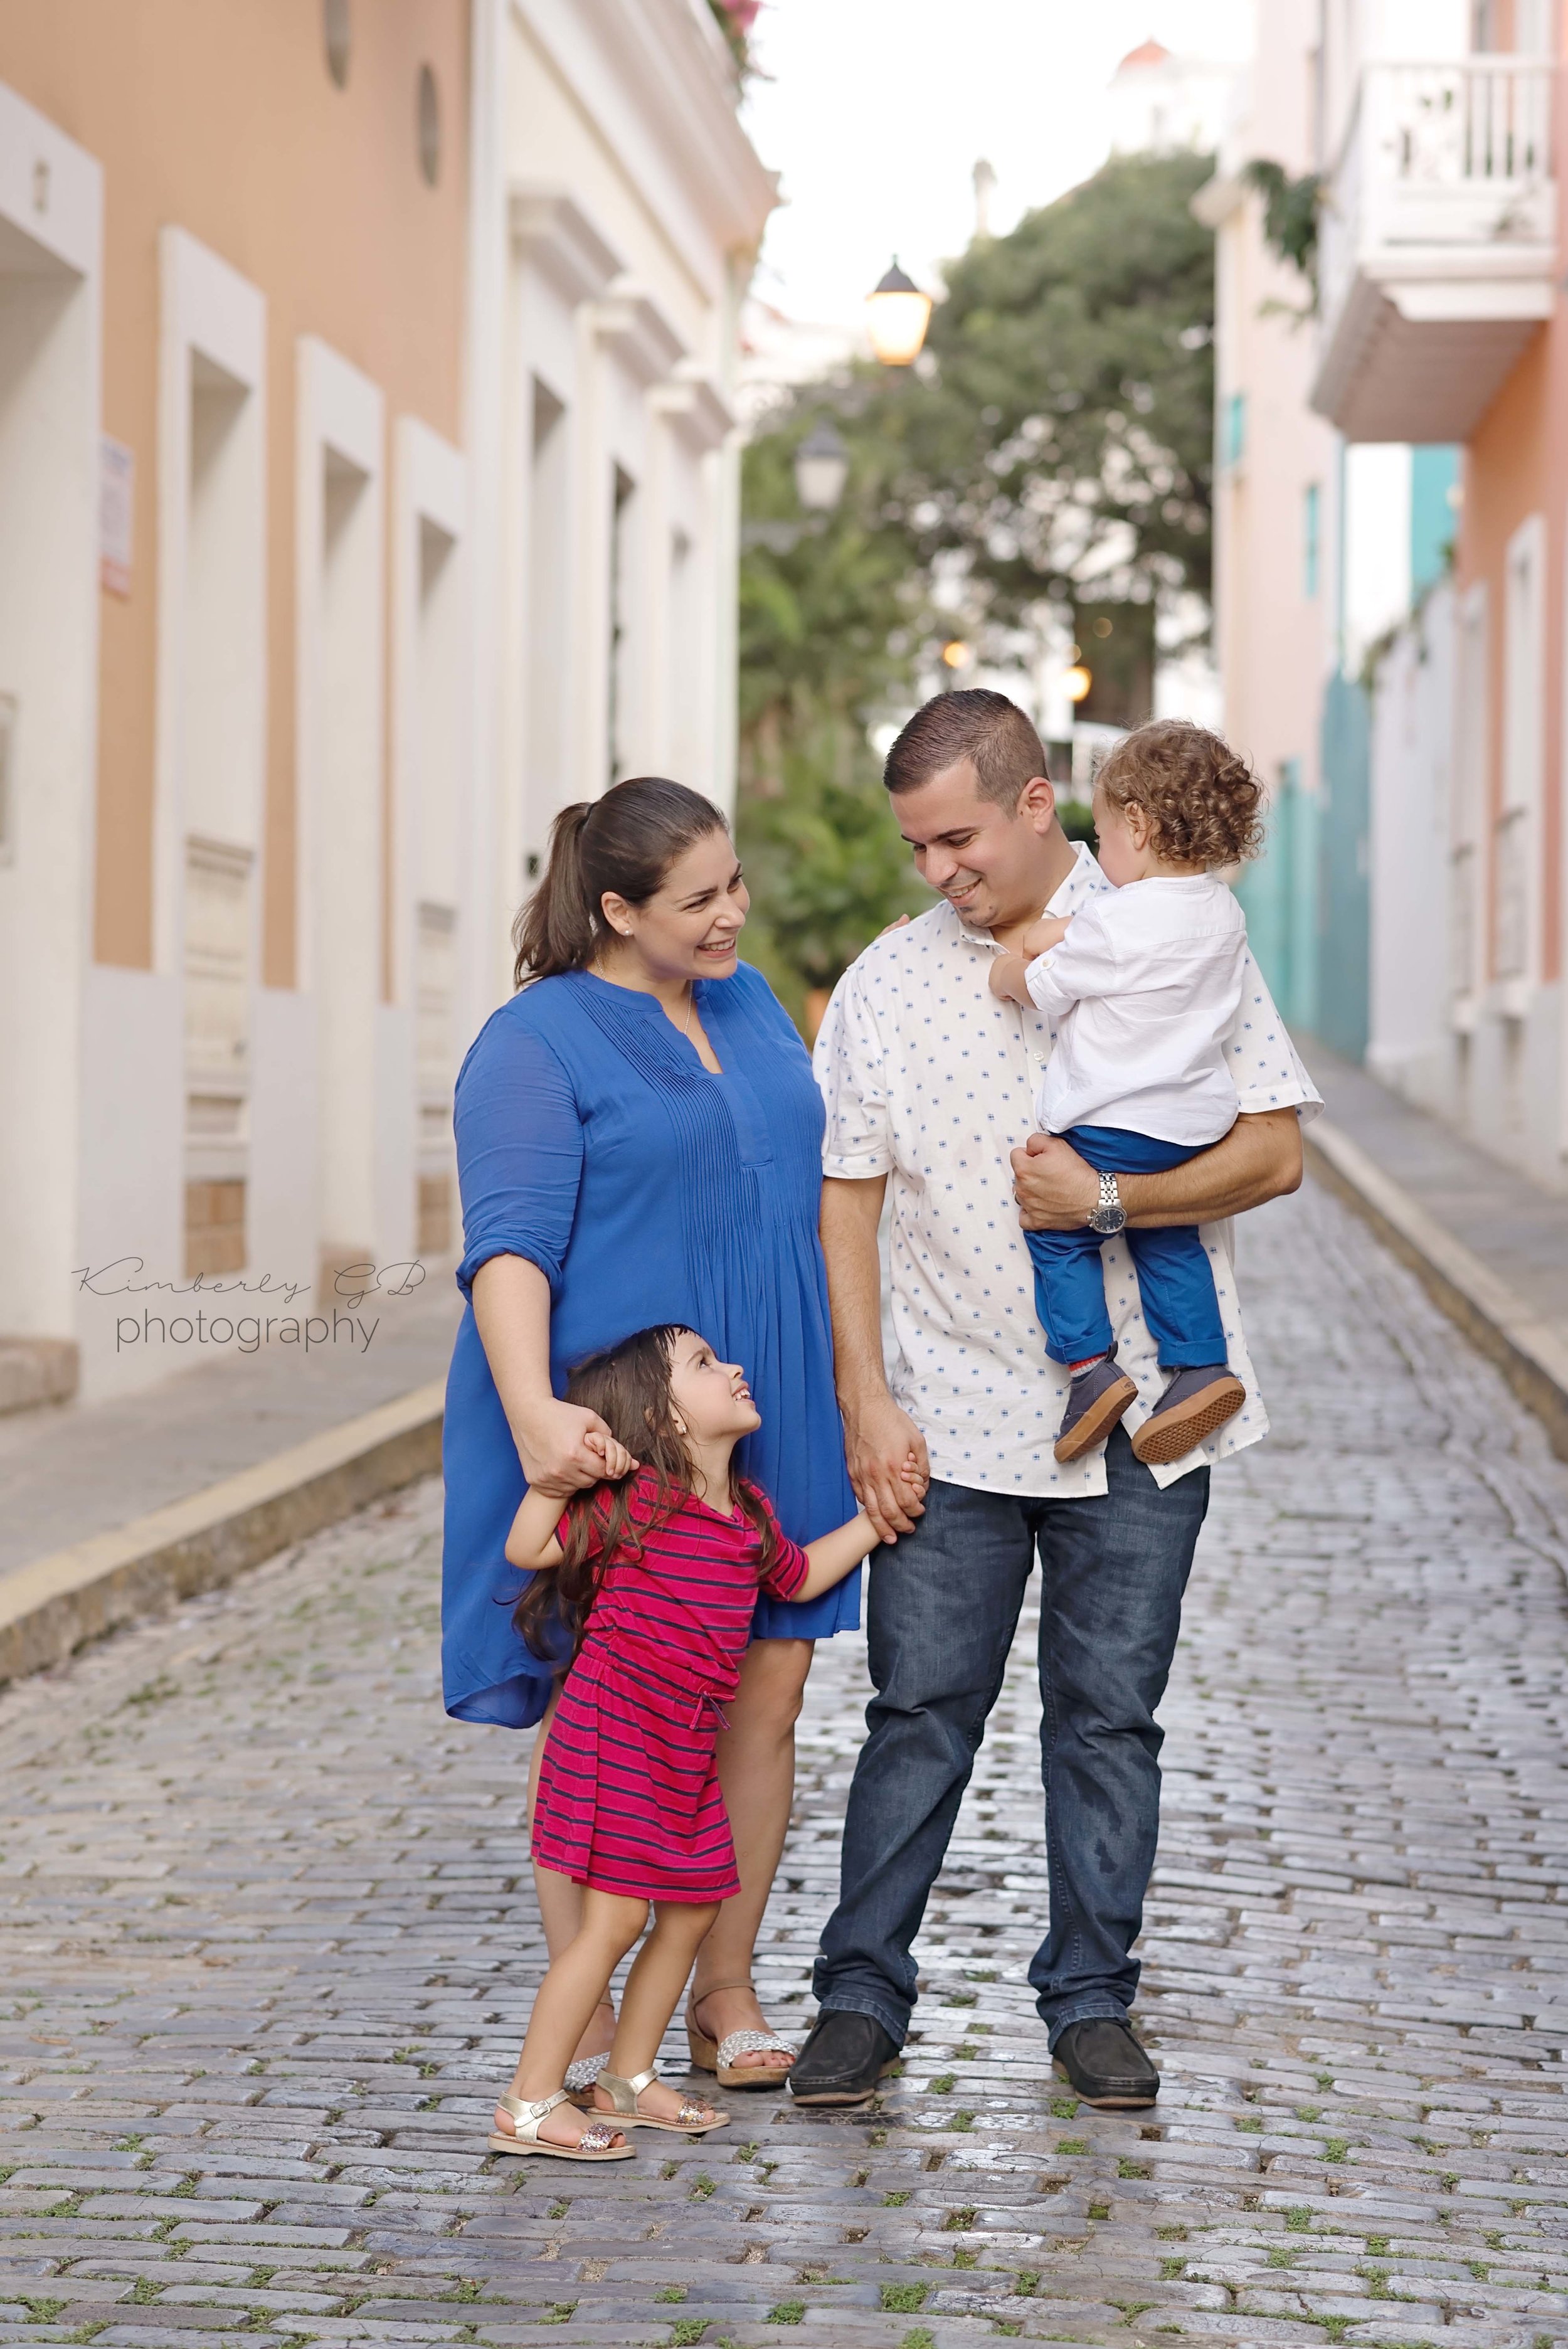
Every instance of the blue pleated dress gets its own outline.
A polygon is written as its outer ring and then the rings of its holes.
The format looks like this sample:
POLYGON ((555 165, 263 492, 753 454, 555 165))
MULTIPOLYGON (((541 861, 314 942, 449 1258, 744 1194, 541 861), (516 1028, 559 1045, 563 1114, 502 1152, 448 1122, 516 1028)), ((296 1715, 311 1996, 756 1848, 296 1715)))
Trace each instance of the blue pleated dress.
MULTIPOLYGON (((823 1110, 802 1042, 763 977, 743 963, 730 979, 696 981, 698 1014, 724 1072, 713 1076, 653 998, 579 971, 537 982, 494 1013, 469 1050, 457 1082, 455 1122, 466 1248, 457 1277, 466 1297, 477 1269, 498 1254, 534 1262, 552 1284, 552 1381, 559 1395, 574 1363, 644 1327, 685 1322, 746 1370, 763 1425, 738 1449, 738 1464, 770 1495, 785 1533, 803 1544, 854 1516, 833 1378, 825 1270, 818 1236, 823 1110)), ((444 1437, 443 1676, 448 1712, 465 1720, 522 1727, 539 1719, 551 1695, 551 1673, 514 1632, 510 1616, 524 1582, 503 1551, 525 1482, 469 1304, 459 1327, 448 1381, 444 1437)), ((820 1639, 859 1623, 859 1573, 810 1602, 759 1599, 753 1636, 820 1639)))

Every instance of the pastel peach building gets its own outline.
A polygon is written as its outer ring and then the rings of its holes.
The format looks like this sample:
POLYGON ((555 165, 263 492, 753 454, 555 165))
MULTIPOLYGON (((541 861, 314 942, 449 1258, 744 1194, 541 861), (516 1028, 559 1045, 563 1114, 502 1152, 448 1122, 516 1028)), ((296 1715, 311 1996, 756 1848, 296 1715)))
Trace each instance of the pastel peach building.
POLYGON ((556 808, 642 766, 666 766, 723 800, 732 790, 736 456, 730 398, 737 309, 774 191, 738 124, 735 62, 706 0, 139 0, 135 9, 61 0, 0 23, 0 1340, 57 1367, 76 1345, 88 1393, 168 1371, 114 1350, 114 1313, 82 1276, 118 1264, 135 1280, 315 1286, 334 1264, 443 1257, 455 1242, 449 1097, 461 1051, 510 983, 509 928, 556 808))
POLYGON ((1378 679, 1379 736, 1372 779, 1372 1002, 1368 1059, 1383 1076, 1549 1184, 1568 1187, 1568 1030, 1563 1023, 1565 571, 1568 555, 1568 318, 1563 290, 1562 66, 1566 26, 1560 0, 1422 1, 1333 0, 1326 12, 1321 69, 1326 177, 1315 408, 1352 440, 1458 442, 1463 452, 1451 581, 1396 646, 1378 679))

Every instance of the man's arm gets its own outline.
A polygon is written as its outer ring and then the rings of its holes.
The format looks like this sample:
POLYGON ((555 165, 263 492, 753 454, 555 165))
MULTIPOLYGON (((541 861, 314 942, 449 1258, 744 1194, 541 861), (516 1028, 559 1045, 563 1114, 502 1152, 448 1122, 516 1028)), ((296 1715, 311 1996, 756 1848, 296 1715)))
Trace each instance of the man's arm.
MULTIPOLYGON (((1118 1187, 1130 1225, 1147 1227, 1218 1221, 1297 1190, 1302 1180, 1303 1158, 1298 1114, 1293 1107, 1241 1115, 1223 1139, 1179 1166, 1161 1174, 1118 1174, 1118 1187)), ((1098 1202, 1099 1176, 1062 1138, 1036 1133, 1011 1155, 1021 1222, 1026 1231, 1081 1227, 1098 1202)))
POLYGON ((827 1268, 839 1397, 844 1418, 848 1464, 855 1492, 882 1541, 912 1530, 924 1505, 911 1495, 903 1472, 913 1451, 923 1479, 930 1475, 924 1440, 892 1397, 886 1382, 882 1329, 881 1269, 877 1236, 887 1178, 880 1176, 860 1180, 823 1179, 820 1228, 827 1268))

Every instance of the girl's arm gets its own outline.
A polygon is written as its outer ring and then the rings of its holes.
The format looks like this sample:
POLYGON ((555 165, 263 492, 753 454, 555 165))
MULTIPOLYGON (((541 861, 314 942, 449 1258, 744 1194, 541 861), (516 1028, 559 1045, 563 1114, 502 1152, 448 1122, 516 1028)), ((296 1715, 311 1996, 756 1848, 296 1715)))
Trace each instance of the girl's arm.
POLYGON ((562 1514, 562 1501, 538 1486, 531 1486, 521 1503, 506 1541, 505 1555, 509 1563, 523 1570, 533 1571, 557 1567, 564 1554, 555 1532, 562 1514))
MULTIPOLYGON (((864 1560, 881 1538, 871 1518, 861 1510, 851 1522, 805 1545, 805 1553, 810 1566, 807 1576, 791 1598, 797 1600, 809 1599, 835 1586, 864 1560)), ((908 1496, 918 1501, 923 1496, 927 1481, 912 1454, 905 1462, 900 1474, 908 1496)))

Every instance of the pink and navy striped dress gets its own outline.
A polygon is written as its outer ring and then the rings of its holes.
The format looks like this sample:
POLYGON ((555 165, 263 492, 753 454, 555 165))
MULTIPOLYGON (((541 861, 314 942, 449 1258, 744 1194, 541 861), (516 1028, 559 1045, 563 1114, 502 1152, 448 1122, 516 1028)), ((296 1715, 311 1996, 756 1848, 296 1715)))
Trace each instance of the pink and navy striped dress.
POLYGON ((632 1479, 629 1497, 636 1540, 621 1545, 603 1568, 583 1648, 566 1679, 543 1754, 532 1825, 531 1855, 541 1866, 616 1895, 704 1904, 734 1897, 739 1888, 729 1822, 717 1777, 716 1745, 724 1704, 735 1692, 760 1588, 782 1600, 791 1599, 810 1570, 805 1552, 773 1526, 778 1554, 766 1577, 759 1577, 760 1537, 743 1513, 723 1516, 689 1494, 666 1497, 661 1511, 656 1477, 644 1469, 632 1479))

